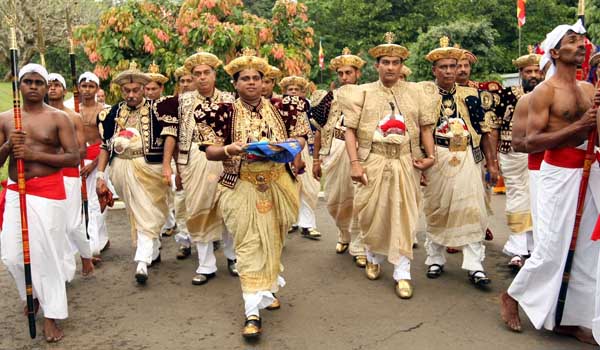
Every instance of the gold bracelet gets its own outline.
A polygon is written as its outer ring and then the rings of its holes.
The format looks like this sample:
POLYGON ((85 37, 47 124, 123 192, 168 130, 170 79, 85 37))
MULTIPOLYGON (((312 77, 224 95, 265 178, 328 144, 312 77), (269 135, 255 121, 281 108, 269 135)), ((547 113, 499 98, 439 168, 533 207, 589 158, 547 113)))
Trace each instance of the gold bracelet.
POLYGON ((228 153, 227 148, 229 145, 225 145, 227 146, 224 146, 223 150, 225 155, 228 157, 230 157, 232 156, 228 153))
POLYGON ((361 162, 360 161, 359 159, 354 159, 356 160, 351 160, 351 163, 357 162, 361 162))

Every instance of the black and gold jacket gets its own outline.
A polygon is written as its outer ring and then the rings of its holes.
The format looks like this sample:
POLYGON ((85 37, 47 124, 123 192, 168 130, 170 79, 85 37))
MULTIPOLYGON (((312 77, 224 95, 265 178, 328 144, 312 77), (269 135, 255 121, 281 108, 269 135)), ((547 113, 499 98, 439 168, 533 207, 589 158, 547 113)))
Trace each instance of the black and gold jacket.
POLYGON ((500 140, 498 147, 498 151, 505 154, 510 152, 512 149, 511 143, 512 139, 512 130, 513 118, 515 107, 518 101, 525 93, 521 86, 514 86, 505 88, 500 91, 500 102, 496 107, 496 114, 499 118, 500 140))
POLYGON ((163 128, 162 135, 169 135, 177 138, 178 151, 177 164, 187 165, 189 161, 189 155, 192 145, 200 142, 200 138, 199 134, 203 124, 198 120, 198 116, 202 115, 201 111, 204 105, 215 103, 233 103, 235 99, 232 94, 216 89, 212 97, 205 97, 196 91, 187 92, 174 96, 162 97, 153 105, 154 111, 163 128))
MULTIPOLYGON (((483 154, 480 144, 483 134, 490 132, 490 128, 486 121, 486 111, 482 105, 482 101, 480 95, 480 90, 474 88, 455 85, 451 91, 445 91, 441 89, 433 82, 423 82, 427 89, 438 96, 438 114, 436 122, 436 129, 442 123, 444 118, 458 118, 462 119, 468 129, 470 136, 470 142, 475 162, 477 163, 483 160, 483 154)), ((446 148, 447 146, 442 138, 439 138, 434 135, 435 143, 446 148)))
POLYGON ((124 100, 115 105, 100 112, 97 117, 97 124, 102 142, 101 147, 109 152, 109 159, 112 159, 114 155, 112 144, 113 138, 125 127, 127 120, 130 116, 135 115, 139 121, 138 126, 142 141, 142 149, 146 162, 153 164, 157 164, 162 163, 164 141, 161 135, 162 127, 153 111, 153 107, 154 101, 144 99, 142 103, 135 107, 129 107, 124 100))
MULTIPOLYGON (((310 130, 306 115, 309 105, 306 99, 299 97, 283 96, 283 98, 270 100, 263 98, 258 106, 251 106, 238 99, 233 103, 204 103, 201 109, 196 110, 196 118, 198 134, 200 138, 200 147, 204 148, 211 145, 226 145, 236 142, 248 143, 255 140, 262 140, 267 139, 272 142, 284 141, 289 138, 306 137, 310 130)), ((223 161, 223 173, 219 181, 225 187, 234 188, 239 177, 242 162, 246 161, 243 157, 235 156, 223 161)), ((293 176, 288 165, 288 172, 293 176)))

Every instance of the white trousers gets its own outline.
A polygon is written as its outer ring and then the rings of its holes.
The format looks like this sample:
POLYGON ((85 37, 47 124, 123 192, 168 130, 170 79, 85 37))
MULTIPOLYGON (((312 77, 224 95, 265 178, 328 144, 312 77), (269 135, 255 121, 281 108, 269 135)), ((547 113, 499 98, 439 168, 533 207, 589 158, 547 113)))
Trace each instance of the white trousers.
MULTIPOLYGON (((260 316, 259 310, 267 307, 272 304, 275 299, 273 292, 269 291, 260 291, 252 293, 242 293, 245 309, 245 316, 248 317, 253 315, 256 316, 260 316)), ((277 283, 279 287, 284 287, 286 283, 282 276, 278 276, 277 283)))
MULTIPOLYGON (((411 280, 411 276, 410 269, 411 263, 409 258, 405 256, 401 256, 398 264, 394 265, 393 277, 395 281, 406 280, 411 280)), ((373 253, 367 250, 366 251, 367 261, 373 264, 381 264, 387 261, 387 257, 384 255, 373 253)))
POLYGON ((160 251, 160 242, 158 238, 154 239, 149 236, 138 230, 137 233, 137 245, 135 254, 134 261, 138 262, 142 262, 149 265, 154 260, 158 258, 160 251))
MULTIPOLYGON (((482 240, 479 242, 472 243, 462 246, 461 248, 463 256, 462 269, 470 271, 484 271, 482 263, 485 258, 485 246, 482 240)), ((446 247, 438 244, 431 240, 427 234, 425 245, 427 256, 425 263, 427 265, 437 264, 442 266, 446 264, 445 249, 446 247)))
POLYGON ((510 234, 503 248, 503 253, 509 256, 514 256, 518 255, 525 256, 530 254, 530 251, 533 251, 534 244, 533 233, 532 231, 527 231, 520 234, 510 234))
POLYGON ((300 199, 300 207, 297 225, 301 228, 316 228, 316 219, 315 214, 313 210, 306 201, 303 194, 301 192, 300 199))
MULTIPOLYGON (((95 168, 86 179, 88 196, 88 210, 89 214, 88 231, 92 253, 94 255, 99 255, 101 250, 107 243, 109 239, 105 221, 107 210, 103 213, 100 212, 100 206, 96 191, 96 178, 97 168, 95 168)), ((105 181, 109 182, 108 175, 108 166, 105 172, 105 181)), ((85 160, 86 165, 92 162, 91 160, 85 160)))
MULTIPOLYGON (((27 194, 26 199, 29 230, 29 239, 31 262, 31 270, 33 289, 33 295, 39 302, 45 318, 54 319, 66 319, 68 315, 68 309, 66 287, 65 283, 67 279, 64 262, 66 243, 65 200, 52 200, 27 194)), ((14 279, 21 299, 25 301, 26 297, 23 256, 22 234, 21 230, 19 196, 17 192, 8 190, 6 196, 6 204, 2 231, 0 235, 0 252, 3 263, 14 279)))

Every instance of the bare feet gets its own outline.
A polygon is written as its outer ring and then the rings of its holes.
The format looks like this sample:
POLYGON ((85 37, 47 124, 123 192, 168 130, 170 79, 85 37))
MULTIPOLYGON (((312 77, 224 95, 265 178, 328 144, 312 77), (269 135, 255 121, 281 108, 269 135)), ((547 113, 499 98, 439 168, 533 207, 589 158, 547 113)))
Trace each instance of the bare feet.
POLYGON ((521 323, 519 316, 518 304, 516 300, 509 296, 507 292, 503 292, 500 297, 501 315, 505 323, 512 331, 519 332, 522 330, 521 323))
POLYGON ((559 326, 554 329, 554 332, 558 334, 574 337, 581 342, 593 345, 598 345, 594 338, 591 330, 583 327, 575 326, 559 326))
POLYGON ((82 276, 86 277, 91 275, 94 271, 94 268, 93 259, 81 257, 82 265, 82 276))
POLYGON ((91 261, 94 266, 98 266, 102 261, 101 257, 99 256, 101 255, 96 255, 92 257, 91 261))
POLYGON ((60 341, 64 336, 64 332, 60 329, 56 323, 56 320, 52 319, 45 318, 44 323, 43 330, 45 338, 48 343, 52 343, 60 341))
MULTIPOLYGON (((35 299, 33 300, 34 304, 34 315, 36 315, 39 310, 39 306, 40 307, 38 299, 35 299)), ((24 312, 24 316, 27 316, 28 314, 28 312, 27 305, 25 304, 23 312, 24 312)))

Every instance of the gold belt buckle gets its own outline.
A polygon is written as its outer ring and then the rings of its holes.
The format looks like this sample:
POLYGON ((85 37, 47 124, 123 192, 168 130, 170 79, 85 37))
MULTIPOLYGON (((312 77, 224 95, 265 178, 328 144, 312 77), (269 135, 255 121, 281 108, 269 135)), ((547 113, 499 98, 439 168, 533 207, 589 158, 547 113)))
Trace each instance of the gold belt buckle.
POLYGON ((261 174, 259 174, 255 176, 256 182, 256 187, 259 192, 265 192, 269 189, 269 185, 267 183, 265 176, 261 174))
POLYGON ((467 147, 467 138, 463 136, 454 136, 450 138, 449 147, 449 151, 453 152, 466 151, 467 147))

